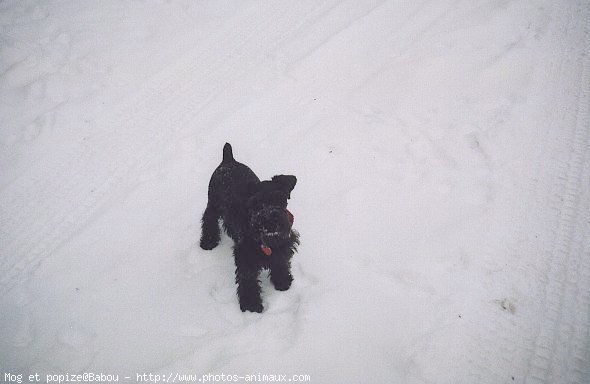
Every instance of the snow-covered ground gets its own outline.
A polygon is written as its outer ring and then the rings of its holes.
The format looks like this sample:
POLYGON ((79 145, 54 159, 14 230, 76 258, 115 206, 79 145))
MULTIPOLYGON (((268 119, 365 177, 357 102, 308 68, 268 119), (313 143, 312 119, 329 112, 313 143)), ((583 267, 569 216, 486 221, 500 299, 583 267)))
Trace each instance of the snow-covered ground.
POLYGON ((59 1, 5 0, 0 3, 0 382, 38 373, 42 383, 48 375, 90 373, 118 374, 122 382, 138 381, 137 373, 217 375, 279 374, 308 376, 315 383, 590 383, 590 5, 587 0, 429 0, 405 1, 381 0, 59 1), (232 143, 236 159, 250 165, 261 178, 288 172, 299 177, 289 205, 303 242, 293 262, 294 285, 288 292, 277 292, 263 275, 263 314, 242 313, 236 301, 231 242, 226 236, 215 251, 203 251, 197 246, 208 181, 226 141, 232 143))

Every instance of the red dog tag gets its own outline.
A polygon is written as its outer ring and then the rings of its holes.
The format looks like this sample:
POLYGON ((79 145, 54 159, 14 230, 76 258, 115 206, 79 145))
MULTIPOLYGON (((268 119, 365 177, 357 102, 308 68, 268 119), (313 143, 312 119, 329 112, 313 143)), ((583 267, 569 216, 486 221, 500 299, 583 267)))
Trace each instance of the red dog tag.
POLYGON ((261 244, 261 249, 264 254, 268 256, 270 256, 272 253, 272 249, 270 247, 266 246, 263 244, 261 244))

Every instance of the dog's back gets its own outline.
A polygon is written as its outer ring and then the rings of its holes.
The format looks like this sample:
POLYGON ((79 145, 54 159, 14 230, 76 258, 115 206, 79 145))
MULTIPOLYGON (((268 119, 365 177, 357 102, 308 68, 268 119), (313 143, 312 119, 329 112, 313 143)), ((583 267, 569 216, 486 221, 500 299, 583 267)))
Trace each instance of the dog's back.
POLYGON ((249 185, 260 182, 260 180, 250 168, 234 159, 231 145, 227 142, 223 149, 223 156, 222 161, 212 175, 209 185, 209 199, 214 199, 212 200, 226 203, 222 205, 228 205, 234 202, 240 202, 243 197, 247 195, 247 190, 249 185))

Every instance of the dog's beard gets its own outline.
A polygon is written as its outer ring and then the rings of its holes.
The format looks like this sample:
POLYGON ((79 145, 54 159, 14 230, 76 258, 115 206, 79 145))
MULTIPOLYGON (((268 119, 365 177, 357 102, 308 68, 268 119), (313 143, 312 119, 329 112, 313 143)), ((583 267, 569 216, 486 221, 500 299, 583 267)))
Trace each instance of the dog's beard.
POLYGON ((253 214, 251 220, 250 219, 252 229, 254 233, 254 237, 264 245, 269 247, 288 242, 291 236, 291 222, 286 210, 284 209, 264 209, 253 214))

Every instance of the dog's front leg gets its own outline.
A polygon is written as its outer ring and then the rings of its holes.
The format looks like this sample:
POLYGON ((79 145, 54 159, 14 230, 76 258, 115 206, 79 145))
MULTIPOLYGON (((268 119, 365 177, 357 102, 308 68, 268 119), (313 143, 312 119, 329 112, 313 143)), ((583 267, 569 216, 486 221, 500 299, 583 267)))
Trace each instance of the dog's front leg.
POLYGON ((261 313, 263 309, 262 302, 260 295, 261 291, 259 277, 259 269, 254 260, 253 255, 249 254, 243 247, 236 246, 234 249, 234 255, 236 267, 236 272, 237 294, 239 301, 241 310, 261 313))
POLYGON ((246 311, 261 313, 263 309, 262 302, 260 295, 261 291, 258 278, 259 271, 248 268, 238 267, 237 266, 236 271, 237 294, 239 299, 240 307, 243 312, 246 311))
POLYGON ((284 255, 280 255, 276 254, 271 260, 270 265, 270 277, 271 281, 276 289, 280 291, 284 291, 289 289, 293 280, 293 277, 290 271, 290 263, 291 255, 288 254, 284 255))

